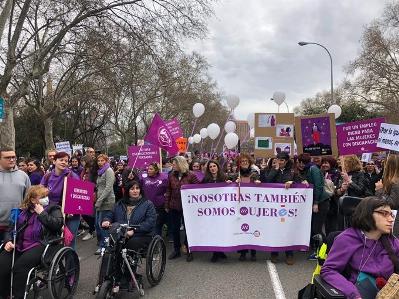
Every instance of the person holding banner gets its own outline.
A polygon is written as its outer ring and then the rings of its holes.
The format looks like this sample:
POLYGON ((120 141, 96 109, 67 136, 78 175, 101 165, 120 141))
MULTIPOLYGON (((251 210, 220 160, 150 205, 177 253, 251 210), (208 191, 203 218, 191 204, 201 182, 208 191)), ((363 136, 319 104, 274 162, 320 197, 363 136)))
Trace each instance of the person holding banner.
MULTIPOLYGON (((399 210, 399 154, 390 154, 387 159, 384 170, 383 179, 382 183, 381 180, 375 184, 376 191, 376 195, 385 198, 391 202, 394 210, 399 210)), ((399 217, 395 217, 395 221, 393 234, 397 237, 399 236, 399 217)))
POLYGON ((95 223, 96 227, 96 231, 99 236, 99 247, 95 253, 97 255, 101 254, 101 250, 105 245, 105 239, 108 235, 108 231, 101 228, 101 224, 105 215, 110 212, 113 208, 115 203, 115 197, 113 187, 115 179, 114 173, 110 165, 108 156, 104 154, 100 154, 97 158, 98 170, 98 176, 96 182, 96 188, 97 188, 95 205, 96 211, 95 223))
MULTIPOLYGON (((169 223, 171 227, 171 233, 173 237, 174 245, 174 251, 169 255, 169 259, 175 259, 181 256, 180 249, 181 245, 180 238, 180 229, 182 221, 184 222, 183 215, 181 197, 180 191, 182 186, 188 184, 198 184, 199 181, 195 174, 189 170, 189 166, 185 158, 181 156, 177 156, 172 159, 172 165, 173 169, 168 178, 168 186, 165 198, 165 210, 168 214, 169 218, 169 223)), ((192 253, 187 253, 186 261, 190 263, 193 259, 192 253)), ((188 249, 187 237, 185 235, 185 245, 188 249)))
MULTIPOLYGON (((276 160, 277 162, 273 168, 269 172, 265 179, 261 181, 267 183, 276 183, 285 184, 285 187, 288 188, 293 184, 294 176, 293 163, 290 158, 288 153, 284 152, 277 153, 276 160)), ((285 251, 286 259, 286 265, 292 265, 295 263, 293 251, 285 251)), ((279 254, 278 252, 271 252, 271 263, 277 263, 279 254)))
POLYGON ((7 298, 10 294, 10 281, 13 251, 15 251, 15 261, 13 269, 13 298, 18 299, 24 298, 26 280, 30 269, 40 264, 42 255, 45 249, 47 241, 60 237, 62 228, 64 223, 61 207, 57 204, 49 205, 48 190, 40 184, 29 188, 23 201, 20 207, 22 210, 18 217, 16 243, 13 243, 11 234, 6 236, 4 244, 4 249, 0 254, 0 298, 7 298))
MULTIPOLYGON (((221 169, 219 164, 218 162, 214 160, 210 160, 207 164, 205 175, 202 181, 203 184, 216 183, 222 183, 226 182, 226 176, 221 169)), ((224 259, 228 258, 227 257, 224 252, 213 252, 213 254, 211 258, 211 262, 213 263, 217 262, 219 258, 224 259)))
MULTIPOLYGON (((68 168, 69 154, 65 152, 59 152, 55 154, 53 162, 53 170, 43 176, 40 184, 46 187, 49 191, 48 195, 50 203, 50 205, 62 205, 62 200, 64 189, 64 181, 66 177, 71 177, 75 179, 79 179, 79 177, 68 168)), ((75 236, 70 247, 75 248, 76 238, 80 222, 80 215, 66 215, 66 225, 71 232, 75 236)))
POLYGON ((168 184, 168 175, 160 173, 160 169, 157 163, 153 162, 148 166, 147 171, 147 177, 142 176, 141 183, 142 189, 144 196, 154 204, 157 216, 156 231, 158 235, 162 236, 162 229, 165 224, 167 224, 167 214, 165 210, 165 194, 167 190, 168 184))
MULTIPOLYGON (((250 155, 246 153, 240 153, 236 160, 237 166, 238 166, 237 175, 232 177, 229 177, 228 180, 233 181, 237 183, 260 183, 260 177, 258 171, 254 167, 254 163, 250 155)), ((239 260, 241 261, 245 261, 248 250, 239 250, 240 255, 239 260)), ((251 261, 256 261, 256 250, 251 250, 251 261)))

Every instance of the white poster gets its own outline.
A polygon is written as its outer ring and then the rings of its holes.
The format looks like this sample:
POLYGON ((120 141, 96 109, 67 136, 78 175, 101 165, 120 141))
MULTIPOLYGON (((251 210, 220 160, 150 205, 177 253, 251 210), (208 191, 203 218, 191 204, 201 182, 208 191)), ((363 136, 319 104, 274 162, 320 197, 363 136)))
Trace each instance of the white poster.
POLYGON ((390 150, 399 151, 399 125, 389 124, 385 123, 381 123, 380 129, 377 142, 377 147, 390 150))
POLYGON ((303 185, 297 185, 293 188, 285 189, 282 184, 241 184, 240 188, 235 184, 219 183, 221 184, 203 184, 183 186, 181 191, 184 216, 189 247, 191 251, 234 251, 244 249, 252 249, 266 251, 307 250, 309 246, 312 213, 313 189, 307 188, 303 185))
POLYGON ((66 153, 70 154, 72 149, 71 148, 70 143, 69 141, 65 141, 63 142, 59 142, 55 143, 57 153, 58 152, 66 152, 66 153))

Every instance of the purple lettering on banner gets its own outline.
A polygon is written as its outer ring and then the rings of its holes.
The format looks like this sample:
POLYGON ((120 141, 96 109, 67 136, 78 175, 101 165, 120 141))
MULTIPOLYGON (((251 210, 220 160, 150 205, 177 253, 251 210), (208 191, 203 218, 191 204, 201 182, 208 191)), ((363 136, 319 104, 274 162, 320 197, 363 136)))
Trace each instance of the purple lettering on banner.
POLYGON ((381 124, 385 122, 385 118, 375 118, 371 119, 353 122, 348 123, 337 126, 337 139, 339 154, 344 155, 371 153, 381 150, 377 146, 377 141, 381 124))
POLYGON ((179 123, 177 119, 171 119, 173 120, 165 121, 165 123, 168 129, 175 141, 179 138, 182 137, 183 137, 183 132, 179 123))
POLYGON ((144 145, 142 146, 129 146, 128 149, 128 156, 129 160, 128 165, 129 167, 133 167, 133 163, 135 168, 146 169, 149 164, 153 162, 160 163, 160 154, 159 147, 155 145, 144 145))
POLYGON ((72 178, 66 178, 67 182, 64 194, 64 213, 66 214, 93 215, 94 191, 95 186, 93 183, 72 178))

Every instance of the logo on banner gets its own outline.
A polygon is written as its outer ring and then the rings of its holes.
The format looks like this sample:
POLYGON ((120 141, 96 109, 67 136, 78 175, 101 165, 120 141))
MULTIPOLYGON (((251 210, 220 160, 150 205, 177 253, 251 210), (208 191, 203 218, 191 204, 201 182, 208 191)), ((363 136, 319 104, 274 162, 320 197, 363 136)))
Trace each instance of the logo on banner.
POLYGON ((247 232, 249 229, 249 225, 246 223, 245 223, 241 225, 241 229, 243 232, 247 232))
POLYGON ((159 144, 160 144, 165 147, 172 147, 172 139, 166 128, 162 126, 162 127, 159 128, 158 133, 158 138, 159 144))

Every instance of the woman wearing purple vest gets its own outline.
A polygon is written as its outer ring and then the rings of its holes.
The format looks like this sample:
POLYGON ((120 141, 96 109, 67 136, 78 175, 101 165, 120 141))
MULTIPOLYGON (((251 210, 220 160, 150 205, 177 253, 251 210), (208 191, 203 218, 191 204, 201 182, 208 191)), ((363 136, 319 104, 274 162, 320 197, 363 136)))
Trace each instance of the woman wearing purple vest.
MULTIPOLYGON (((49 205, 49 199, 47 196, 47 189, 40 185, 32 186, 28 191, 25 198, 21 205, 22 210, 17 221, 17 235, 16 244, 13 245, 11 233, 6 236, 4 244, 4 249, 0 254, 0 298, 6 298, 10 293, 10 280, 13 251, 15 250, 15 261, 13 269, 13 294, 15 299, 19 299, 24 297, 25 287, 26 280, 30 269, 40 264, 42 254, 44 251, 47 241, 58 238, 61 234, 61 230, 63 225, 63 218, 60 205, 49 205)), ((10 231, 14 228, 10 227, 10 231)))

